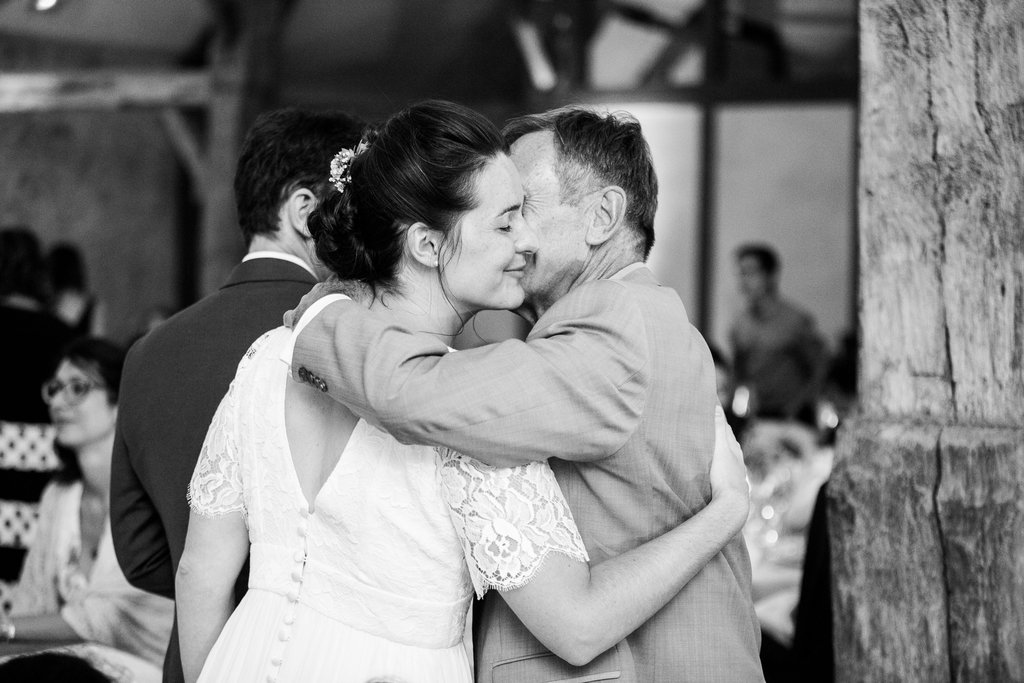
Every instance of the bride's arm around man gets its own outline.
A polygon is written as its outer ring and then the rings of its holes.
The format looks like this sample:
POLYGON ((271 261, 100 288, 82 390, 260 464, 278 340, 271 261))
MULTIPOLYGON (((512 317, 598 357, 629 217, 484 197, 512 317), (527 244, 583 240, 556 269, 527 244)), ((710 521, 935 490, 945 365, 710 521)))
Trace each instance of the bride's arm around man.
MULTIPOLYGON (((526 343, 514 340, 450 355, 440 341, 382 319, 351 301, 325 301, 298 321, 292 365, 293 377, 314 385, 405 442, 446 446, 493 465, 506 466, 549 458, 593 563, 612 558, 670 530, 705 507, 712 497, 708 472, 714 440, 715 375, 707 345, 688 320, 678 295, 659 284, 644 263, 652 246, 657 183, 649 150, 636 122, 625 116, 598 114, 585 109, 565 109, 515 120, 504 130, 526 192, 521 215, 539 242, 521 277, 526 299, 521 312, 535 324, 526 343)), ((741 539, 734 539, 667 605, 629 639, 641 681, 762 681, 758 655, 760 634, 750 598, 750 563, 741 539)), ((530 648, 492 652, 488 643, 528 642, 528 636, 510 638, 511 621, 499 605, 485 612, 483 664, 496 666, 527 654, 530 648)))

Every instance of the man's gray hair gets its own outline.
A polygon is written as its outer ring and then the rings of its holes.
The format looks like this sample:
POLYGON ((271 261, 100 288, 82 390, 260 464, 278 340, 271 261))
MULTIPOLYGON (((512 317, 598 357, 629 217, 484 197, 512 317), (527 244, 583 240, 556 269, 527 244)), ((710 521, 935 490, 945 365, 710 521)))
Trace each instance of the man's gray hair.
POLYGON ((538 114, 520 116, 509 121, 502 132, 509 146, 524 135, 549 130, 554 137, 557 156, 556 169, 559 180, 561 201, 573 204, 588 192, 603 186, 616 185, 624 190, 627 198, 626 223, 636 231, 639 251, 646 260, 654 243, 654 218, 657 207, 658 184, 650 148, 643 136, 639 122, 626 112, 604 113, 580 106, 570 106, 538 114))

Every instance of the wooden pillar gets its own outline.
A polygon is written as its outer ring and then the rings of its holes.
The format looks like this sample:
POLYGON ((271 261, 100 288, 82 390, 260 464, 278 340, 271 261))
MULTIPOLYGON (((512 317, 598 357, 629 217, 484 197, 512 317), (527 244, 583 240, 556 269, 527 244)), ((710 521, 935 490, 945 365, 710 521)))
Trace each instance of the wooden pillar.
POLYGON ((891 681, 1024 681, 1024 13, 1018 0, 860 0, 862 90, 859 207, 862 339, 860 415, 841 432, 829 503, 834 575, 833 601, 837 678, 840 682, 891 681))
POLYGON ((213 79, 213 95, 208 109, 207 170, 206 184, 202 191, 203 208, 200 251, 201 293, 208 294, 221 286, 244 252, 244 244, 237 222, 233 184, 234 174, 241 142, 248 127, 260 111, 273 105, 277 87, 281 32, 293 0, 208 0, 216 16, 217 34, 212 48, 211 67, 213 79))

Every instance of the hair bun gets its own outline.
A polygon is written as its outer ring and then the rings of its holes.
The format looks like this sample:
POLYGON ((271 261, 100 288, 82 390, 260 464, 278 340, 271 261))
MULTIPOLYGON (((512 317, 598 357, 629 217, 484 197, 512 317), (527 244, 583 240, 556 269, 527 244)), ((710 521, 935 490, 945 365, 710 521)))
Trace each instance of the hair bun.
POLYGON ((358 281, 387 290, 398 287, 404 256, 406 229, 419 222, 441 232, 445 240, 457 239, 458 218, 476 205, 474 177, 493 158, 509 151, 498 130, 485 117, 460 105, 432 100, 405 109, 378 126, 366 126, 354 153, 332 168, 333 175, 343 179, 341 192, 332 192, 308 219, 318 258, 341 279, 358 281))
POLYGON ((371 147, 380 135, 380 130, 378 126, 372 125, 368 125, 364 130, 362 134, 362 141, 365 141, 371 147))
POLYGON ((307 222, 310 235, 314 241, 316 254, 319 260, 341 279, 372 282, 376 275, 373 259, 356 223, 357 208, 354 199, 355 189, 350 182, 343 192, 332 192, 310 215, 307 222))

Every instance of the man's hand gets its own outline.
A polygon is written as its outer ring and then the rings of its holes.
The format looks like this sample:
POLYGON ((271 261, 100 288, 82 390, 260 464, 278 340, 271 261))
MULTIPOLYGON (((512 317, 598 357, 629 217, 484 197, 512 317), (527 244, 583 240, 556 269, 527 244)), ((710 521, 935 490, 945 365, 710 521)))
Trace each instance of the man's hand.
POLYGON ((715 410, 716 441, 710 472, 710 478, 713 499, 728 498, 729 502, 735 505, 738 518, 741 512, 744 523, 749 512, 750 500, 750 488, 747 479, 742 450, 726 420, 725 414, 720 405, 715 410))
POLYGON ((373 291, 371 287, 361 282, 339 279, 335 275, 327 280, 316 285, 302 298, 296 308, 285 313, 283 319, 283 323, 287 328, 292 329, 309 307, 318 300, 329 294, 343 294, 355 301, 368 307, 373 298, 373 291))

